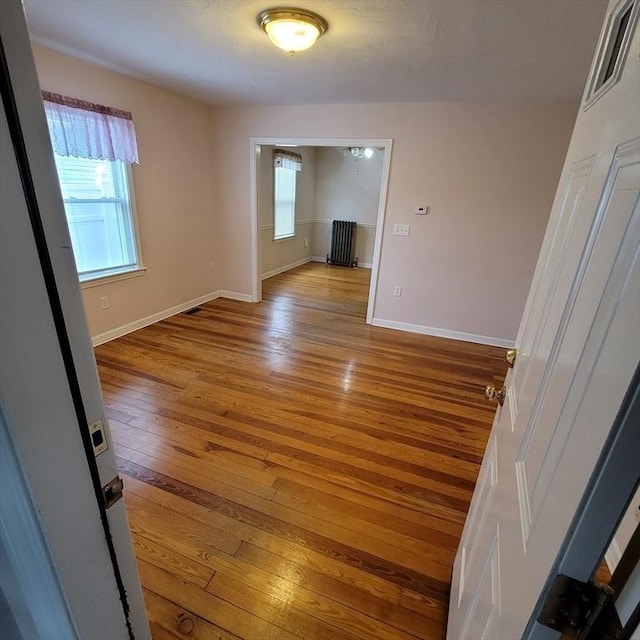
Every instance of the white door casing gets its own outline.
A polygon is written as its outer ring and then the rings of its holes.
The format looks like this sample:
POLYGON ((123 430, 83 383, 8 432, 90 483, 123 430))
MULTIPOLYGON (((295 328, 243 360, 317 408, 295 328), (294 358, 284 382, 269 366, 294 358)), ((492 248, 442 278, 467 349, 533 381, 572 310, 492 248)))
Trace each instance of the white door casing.
POLYGON ((579 503, 640 358, 640 99, 638 3, 634 2, 632 18, 615 72, 599 91, 593 95, 619 16, 632 4, 627 0, 613 0, 609 5, 602 34, 572 138, 517 339, 518 359, 506 378, 507 400, 497 411, 454 566, 447 636, 448 640, 518 638, 522 635, 579 503))
POLYGON ((393 139, 312 138, 258 137, 250 137, 250 148, 251 234, 252 284, 251 302, 260 302, 262 298, 261 262, 258 217, 258 181, 260 173, 260 163, 261 145, 286 145, 320 147, 370 147, 380 149, 384 152, 376 226, 366 318, 366 322, 371 324, 374 317, 380 259, 382 247, 383 231, 386 212, 386 204, 393 139))

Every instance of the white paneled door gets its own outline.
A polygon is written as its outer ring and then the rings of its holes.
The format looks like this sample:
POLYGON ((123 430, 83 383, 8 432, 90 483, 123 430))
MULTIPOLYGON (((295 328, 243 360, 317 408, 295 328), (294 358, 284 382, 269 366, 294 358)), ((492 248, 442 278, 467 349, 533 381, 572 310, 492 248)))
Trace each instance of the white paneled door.
POLYGON ((530 618, 607 437, 640 358, 640 98, 638 0, 613 0, 609 6, 585 94, 578 116, 516 344, 518 352, 514 368, 507 374, 505 404, 498 409, 454 566, 447 639, 520 639, 530 618))

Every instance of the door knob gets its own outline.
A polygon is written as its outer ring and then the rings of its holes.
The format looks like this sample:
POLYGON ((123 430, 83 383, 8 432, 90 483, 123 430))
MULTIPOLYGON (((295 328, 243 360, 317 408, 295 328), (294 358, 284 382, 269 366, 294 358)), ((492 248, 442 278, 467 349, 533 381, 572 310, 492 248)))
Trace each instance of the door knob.
POLYGON ((506 351, 505 359, 507 364, 509 368, 513 368, 514 365, 516 360, 517 354, 517 350, 515 349, 510 349, 506 351))
POLYGON ((504 386, 498 390, 492 385, 487 385, 485 392, 485 398, 490 402, 496 400, 500 404, 498 405, 503 406, 506 395, 506 387, 504 386))

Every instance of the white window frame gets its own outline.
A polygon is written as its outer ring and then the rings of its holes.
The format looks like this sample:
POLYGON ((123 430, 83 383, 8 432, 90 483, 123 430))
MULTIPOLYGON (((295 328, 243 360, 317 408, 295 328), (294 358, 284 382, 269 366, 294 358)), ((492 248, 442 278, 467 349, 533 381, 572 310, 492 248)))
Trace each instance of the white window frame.
POLYGON ((297 187, 297 170, 283 167, 274 167, 274 171, 273 188, 274 192, 273 207, 273 214, 274 232, 273 241, 276 242, 293 238, 296 236, 296 209, 297 187), (283 171, 292 172, 294 181, 293 184, 293 206, 291 231, 280 235, 276 235, 278 211, 279 202, 278 197, 278 171, 283 171))
MULTIPOLYGON (((146 270, 143 263, 135 197, 131 164, 122 161, 124 166, 124 178, 128 196, 128 204, 133 244, 135 251, 136 262, 134 264, 82 273, 78 272, 78 277, 82 288, 88 288, 108 282, 131 278, 143 275, 146 270)), ((66 215, 66 203, 71 202, 91 202, 91 199, 67 199, 63 197, 63 202, 65 206, 65 217, 66 215)), ((62 189, 62 183, 58 174, 58 180, 62 189)), ((75 158, 80 161, 85 158, 75 158)))

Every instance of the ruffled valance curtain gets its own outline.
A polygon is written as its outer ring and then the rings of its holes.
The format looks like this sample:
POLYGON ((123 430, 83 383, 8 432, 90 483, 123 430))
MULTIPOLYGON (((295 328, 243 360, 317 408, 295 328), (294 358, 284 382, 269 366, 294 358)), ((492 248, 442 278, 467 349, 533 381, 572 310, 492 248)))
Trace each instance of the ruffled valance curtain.
POLYGON ((138 163, 138 152, 132 113, 48 92, 42 92, 50 136, 54 151, 60 155, 99 160, 122 161, 129 163, 138 163))
POLYGON ((292 169, 296 171, 302 171, 302 155, 291 151, 280 149, 274 149, 274 167, 276 168, 280 167, 283 168, 292 169))

